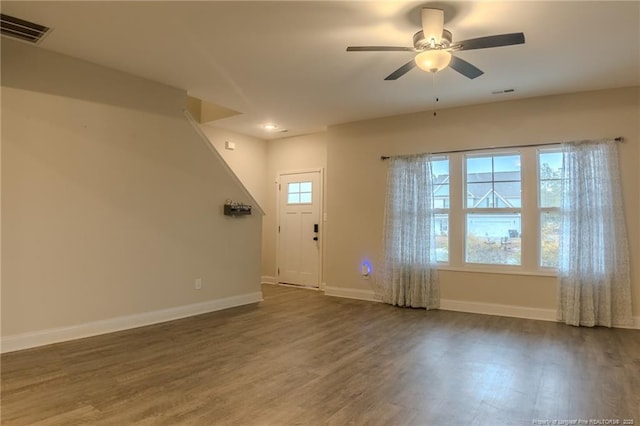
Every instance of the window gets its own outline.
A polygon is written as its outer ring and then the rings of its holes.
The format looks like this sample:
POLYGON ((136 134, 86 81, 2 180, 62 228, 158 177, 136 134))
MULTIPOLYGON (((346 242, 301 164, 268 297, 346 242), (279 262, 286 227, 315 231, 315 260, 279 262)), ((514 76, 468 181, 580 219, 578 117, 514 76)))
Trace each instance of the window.
POLYGON ((312 182, 292 182, 288 184, 287 199, 287 204, 308 204, 312 203, 312 182))
POLYGON ((542 149, 538 151, 538 198, 539 236, 539 266, 546 268, 556 268, 558 264, 558 254, 560 230, 560 216, 559 211, 561 200, 561 178, 563 162, 563 155, 560 150, 542 149))
POLYGON ((436 258, 438 262, 449 262, 449 213, 450 203, 449 160, 447 156, 433 156, 430 160, 432 174, 433 190, 432 206, 435 214, 435 232, 436 258))
POLYGON ((521 208, 522 204, 521 163, 521 154, 517 153, 486 155, 466 155, 465 160, 465 204, 464 208, 465 226, 465 262, 477 264, 521 265, 521 208))
POLYGON ((443 269, 550 275, 557 269, 560 232, 560 208, 563 156, 561 149, 554 147, 524 147, 505 150, 491 149, 469 153, 453 153, 430 156, 432 179, 436 259, 443 269))

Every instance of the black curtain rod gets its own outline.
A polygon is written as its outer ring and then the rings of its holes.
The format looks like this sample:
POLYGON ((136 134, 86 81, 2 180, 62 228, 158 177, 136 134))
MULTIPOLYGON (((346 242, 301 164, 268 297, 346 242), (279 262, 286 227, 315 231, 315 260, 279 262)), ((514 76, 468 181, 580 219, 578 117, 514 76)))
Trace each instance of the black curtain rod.
MULTIPOLYGON (((496 146, 481 148, 476 148, 466 149, 447 151, 443 151, 427 153, 431 155, 446 154, 460 153, 467 152, 482 151, 492 149, 501 149, 522 148, 543 146, 552 145, 559 145, 563 142, 550 142, 548 143, 533 144, 523 145, 501 146, 496 146)), ((623 142, 625 138, 621 137, 617 137, 612 140, 619 142, 623 142)), ((389 156, 381 156, 380 160, 386 160, 392 157, 389 156)))

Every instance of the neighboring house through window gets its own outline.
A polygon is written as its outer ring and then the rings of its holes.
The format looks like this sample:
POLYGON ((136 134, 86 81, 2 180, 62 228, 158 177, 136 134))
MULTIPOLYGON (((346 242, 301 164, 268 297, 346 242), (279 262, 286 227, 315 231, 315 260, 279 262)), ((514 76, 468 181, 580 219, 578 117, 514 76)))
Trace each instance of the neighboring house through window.
POLYGON ((521 246, 520 242, 521 226, 521 161, 519 152, 493 155, 465 155, 465 180, 466 204, 464 210, 466 226, 465 262, 477 264, 521 265, 521 246))

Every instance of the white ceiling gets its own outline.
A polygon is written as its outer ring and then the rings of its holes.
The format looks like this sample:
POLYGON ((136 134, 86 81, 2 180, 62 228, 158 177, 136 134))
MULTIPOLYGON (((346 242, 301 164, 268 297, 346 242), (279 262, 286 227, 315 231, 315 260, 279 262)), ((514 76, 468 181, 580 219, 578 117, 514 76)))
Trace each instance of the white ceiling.
POLYGON ((434 109, 436 96, 440 108, 587 90, 640 85, 640 1, 613 2, 609 1, 413 2, 309 1, 198 1, 60 2, 2 1, 1 12, 55 28, 39 46, 187 90, 188 94, 242 113, 214 122, 216 126, 266 139, 320 131, 333 124, 434 109), (420 7, 428 5, 445 9, 445 27, 453 32, 454 41, 501 33, 524 32, 527 44, 457 53, 486 73, 472 81, 448 68, 437 74, 435 85, 431 75, 416 68, 397 81, 383 81, 384 77, 412 58, 412 52, 345 52, 348 45, 379 45, 412 46, 412 35, 420 29, 420 7), (259 126, 268 121, 275 122, 288 133, 267 132, 259 126), (492 90, 515 89, 514 93, 491 95, 492 90))

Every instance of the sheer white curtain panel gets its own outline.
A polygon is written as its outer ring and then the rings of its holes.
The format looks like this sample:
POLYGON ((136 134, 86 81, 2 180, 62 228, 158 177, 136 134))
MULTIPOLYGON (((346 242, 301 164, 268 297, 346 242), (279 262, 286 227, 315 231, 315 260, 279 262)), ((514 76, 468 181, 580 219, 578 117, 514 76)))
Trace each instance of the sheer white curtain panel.
POLYGON ((389 158, 383 241, 383 257, 380 277, 375 284, 376 293, 383 302, 398 306, 418 308, 435 309, 439 307, 439 290, 435 252, 432 173, 428 155, 416 155, 389 158))
POLYGON ((558 300, 558 320, 574 326, 626 326, 632 323, 628 246, 621 189, 621 182, 618 161, 618 144, 613 141, 581 141, 563 144, 564 160, 562 182, 561 225, 558 277, 559 281, 558 300))

